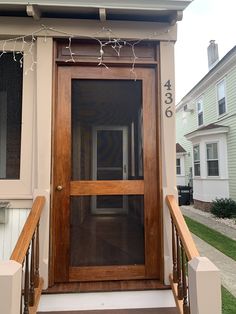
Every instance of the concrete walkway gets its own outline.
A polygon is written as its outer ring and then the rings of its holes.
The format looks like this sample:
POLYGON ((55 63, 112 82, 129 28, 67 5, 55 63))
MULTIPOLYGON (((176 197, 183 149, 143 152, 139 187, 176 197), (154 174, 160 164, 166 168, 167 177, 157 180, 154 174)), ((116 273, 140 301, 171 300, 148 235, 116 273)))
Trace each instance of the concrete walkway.
MULTIPOLYGON (((193 238, 195 242, 201 256, 206 256, 220 269, 221 273, 222 285, 236 297, 236 262, 232 259, 219 251, 202 240, 198 237, 193 234, 193 238)), ((181 206, 182 213, 186 216, 191 218, 205 225, 226 235, 227 236, 236 240, 236 229, 230 227, 220 222, 216 222, 214 218, 208 217, 203 215, 191 206, 181 206)))

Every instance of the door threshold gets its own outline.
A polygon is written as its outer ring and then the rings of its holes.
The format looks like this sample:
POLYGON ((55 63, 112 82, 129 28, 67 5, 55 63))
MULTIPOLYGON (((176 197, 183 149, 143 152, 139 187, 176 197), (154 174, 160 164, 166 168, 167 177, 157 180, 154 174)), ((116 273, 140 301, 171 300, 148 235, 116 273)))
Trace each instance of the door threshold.
POLYGON ((120 291, 130 291, 137 290, 135 291, 152 290, 165 290, 170 289, 170 285, 165 285, 158 280, 131 280, 127 281, 114 281, 92 282, 81 282, 61 283, 57 283, 42 292, 45 294, 69 293, 88 292, 99 292, 120 291))

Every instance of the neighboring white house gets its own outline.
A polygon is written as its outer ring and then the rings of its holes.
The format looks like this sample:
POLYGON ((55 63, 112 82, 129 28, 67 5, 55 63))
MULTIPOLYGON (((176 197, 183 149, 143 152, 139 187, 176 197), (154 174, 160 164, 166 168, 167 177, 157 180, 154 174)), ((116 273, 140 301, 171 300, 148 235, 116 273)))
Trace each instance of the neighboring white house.
MULTIPOLYGON (((218 47, 213 40, 208 47, 209 67, 209 71, 182 99, 177 105, 176 110, 176 119, 177 135, 176 142, 180 144, 187 152, 184 157, 185 181, 187 185, 193 175, 193 197, 195 206, 199 208, 209 208, 211 201, 217 198, 232 198, 236 200, 236 88, 236 46, 231 49, 219 62, 218 59, 218 47)), ((179 155, 177 152, 177 164, 179 155)))
POLYGON ((183 186, 186 184, 185 175, 185 159, 186 151, 178 142, 176 145, 176 182, 177 186, 183 186))

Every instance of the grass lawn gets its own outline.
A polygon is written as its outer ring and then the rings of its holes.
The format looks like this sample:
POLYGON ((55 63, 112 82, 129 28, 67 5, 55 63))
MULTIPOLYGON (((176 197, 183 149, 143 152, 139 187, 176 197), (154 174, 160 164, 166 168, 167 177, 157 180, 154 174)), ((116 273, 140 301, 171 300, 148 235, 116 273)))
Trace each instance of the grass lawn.
POLYGON ((236 313, 236 298, 227 290, 222 286, 222 290, 221 288, 222 294, 222 314, 231 314, 236 313))
MULTIPOLYGON (((186 222, 191 232, 220 251, 224 254, 230 257, 236 261, 236 241, 235 241, 220 233, 202 224, 195 221, 190 218, 185 216, 186 222)), ((222 285, 222 314, 231 314, 236 313, 236 298, 226 289, 222 285)))
POLYGON ((184 216, 186 222, 191 232, 193 233, 200 238, 220 251, 224 254, 230 257, 236 261, 236 241, 235 241, 220 233, 202 224, 195 221, 188 217, 184 216))

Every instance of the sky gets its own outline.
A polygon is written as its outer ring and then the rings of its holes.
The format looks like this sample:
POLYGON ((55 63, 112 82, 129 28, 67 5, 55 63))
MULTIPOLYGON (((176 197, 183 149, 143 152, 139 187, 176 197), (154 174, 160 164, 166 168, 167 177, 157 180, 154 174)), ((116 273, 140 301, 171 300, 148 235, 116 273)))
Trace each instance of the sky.
POLYGON ((178 23, 178 38, 175 47, 176 94, 176 105, 208 71, 207 48, 210 40, 215 40, 218 45, 220 59, 232 48, 236 45, 236 0, 195 0, 183 11, 183 20, 178 23))

